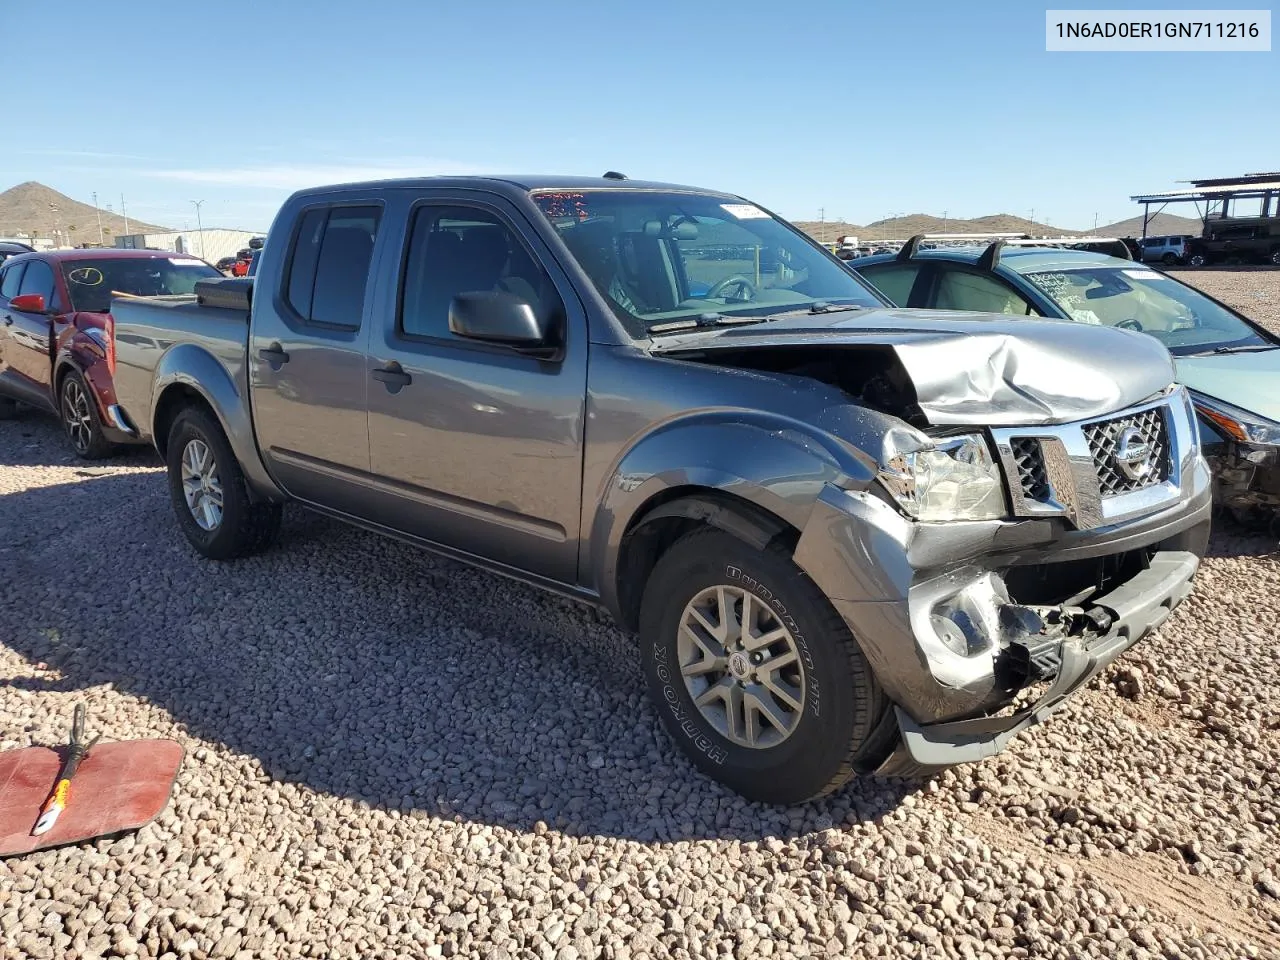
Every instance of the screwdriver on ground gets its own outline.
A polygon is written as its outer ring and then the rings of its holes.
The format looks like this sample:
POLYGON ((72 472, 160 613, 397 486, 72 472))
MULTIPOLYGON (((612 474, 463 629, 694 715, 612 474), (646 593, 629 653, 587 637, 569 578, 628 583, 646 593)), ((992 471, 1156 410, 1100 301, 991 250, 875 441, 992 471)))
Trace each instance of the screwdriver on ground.
POLYGON ((55 824, 62 811, 67 807, 70 796, 70 785, 77 769, 101 736, 100 734, 87 744, 84 743, 85 709, 84 704, 78 704, 75 708, 72 730, 67 752, 53 789, 42 807, 40 815, 31 832, 31 836, 38 836, 48 832, 55 824))

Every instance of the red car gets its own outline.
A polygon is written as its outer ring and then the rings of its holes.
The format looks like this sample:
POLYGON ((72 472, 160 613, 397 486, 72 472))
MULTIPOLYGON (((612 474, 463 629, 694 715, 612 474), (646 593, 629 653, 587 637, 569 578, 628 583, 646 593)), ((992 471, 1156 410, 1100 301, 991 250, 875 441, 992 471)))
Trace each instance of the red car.
POLYGON ((191 294, 197 280, 222 276, 212 265, 193 257, 159 251, 102 249, 35 252, 9 257, 0 268, 0 420, 12 416, 18 402, 59 414, 74 451, 82 458, 94 459, 109 455, 116 444, 135 442, 135 431, 116 407, 114 386, 115 360, 113 321, 109 312, 111 297, 122 294, 149 296, 191 294))

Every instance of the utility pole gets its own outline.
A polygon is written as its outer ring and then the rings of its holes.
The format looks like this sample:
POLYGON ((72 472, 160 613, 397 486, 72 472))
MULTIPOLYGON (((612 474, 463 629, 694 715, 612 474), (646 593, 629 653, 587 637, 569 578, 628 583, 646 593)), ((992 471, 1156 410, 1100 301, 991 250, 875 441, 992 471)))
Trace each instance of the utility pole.
POLYGON ((826 243, 825 230, 825 208, 820 208, 820 243, 826 243))
POLYGON ((98 200, 96 191, 92 194, 97 220, 99 239, 99 244, 102 245, 104 241, 103 229, 101 219, 101 211, 98 206, 98 200))
POLYGON ((122 216, 124 220, 124 234, 129 236, 129 227, 127 214, 125 204, 124 195, 121 193, 121 206, 122 216))
POLYGON ((942 232, 946 233, 948 228, 949 222, 948 215, 949 211, 945 209, 943 213, 943 217, 944 223, 942 232))
POLYGON ((205 200, 192 200, 193 205, 196 207, 198 228, 200 252, 201 259, 205 259, 205 254, 203 244, 203 232, 201 216, 201 206, 205 200))
POLYGON ((1096 232, 1099 215, 1096 211, 1095 213, 1093 227, 1093 231, 1096 232))
POLYGON ((60 233, 60 224, 59 209, 54 203, 49 203, 48 206, 53 215, 54 223, 53 238, 54 244, 60 244, 58 237, 60 233))

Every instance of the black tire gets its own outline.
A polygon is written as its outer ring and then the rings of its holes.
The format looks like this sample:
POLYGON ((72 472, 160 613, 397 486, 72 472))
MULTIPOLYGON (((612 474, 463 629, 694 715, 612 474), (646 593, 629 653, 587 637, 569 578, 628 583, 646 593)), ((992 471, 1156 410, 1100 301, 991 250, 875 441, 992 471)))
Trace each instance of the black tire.
POLYGON ((1178 259, 1176 255, 1170 252, 1163 255, 1162 262, 1167 265, 1173 265, 1177 263, 1178 259))
POLYGON ((1269 258, 1269 262, 1274 265, 1280 266, 1280 248, 1277 248, 1271 252, 1269 258))
POLYGON ((0 397, 0 420, 7 420, 14 419, 18 414, 18 402, 10 398, 0 397))
POLYGON ((197 408, 188 408, 179 414, 170 430, 166 455, 169 487, 174 510, 183 533, 199 553, 213 560, 230 560, 258 553, 270 546, 278 535, 282 517, 281 504, 251 501, 238 462, 220 425, 209 413, 197 408), (211 454, 221 493, 221 516, 211 530, 201 527, 187 503, 182 476, 183 457, 192 441, 200 441, 211 454))
POLYGON ((889 705, 856 641, 830 602, 781 547, 759 550, 719 530, 704 527, 681 538, 659 561, 645 587, 640 619, 642 659, 649 689, 668 732, 700 770, 751 800, 777 804, 796 804, 830 793, 848 781, 871 751, 880 748, 884 737, 873 737, 889 705), (747 591, 769 611, 771 621, 786 627, 794 639, 803 675, 802 703, 798 719, 785 739, 765 748, 740 745, 719 730, 697 705, 682 676, 678 639, 686 606, 703 591, 721 585, 747 591))
POLYGON ((1206 254, 1194 254, 1189 258, 1188 262, 1191 266, 1198 267, 1203 267, 1208 266, 1210 262, 1206 254))
POLYGON ((64 432, 73 450, 80 459, 91 460, 103 459, 115 452, 116 445, 105 439, 95 397, 79 372, 73 369, 67 372, 60 383, 58 410, 64 432))

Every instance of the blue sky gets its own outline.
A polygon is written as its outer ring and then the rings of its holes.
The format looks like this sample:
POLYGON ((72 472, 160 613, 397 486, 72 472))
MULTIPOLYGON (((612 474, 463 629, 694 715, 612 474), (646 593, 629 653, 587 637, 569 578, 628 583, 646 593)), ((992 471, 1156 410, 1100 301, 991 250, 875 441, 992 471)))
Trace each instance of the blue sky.
MULTIPOLYGON (((884 2, 877 0, 566 2, 522 3, 256 0, 226 4, 158 2, 0 2, 0 37, 56 38, 56 50, 44 42, 4 43, 9 111, 0 159, 0 188, 36 179, 80 200, 118 206, 123 193, 130 216, 179 227, 196 222, 190 199, 204 200, 203 225, 264 228, 287 193, 304 186, 369 177, 461 172, 624 173, 740 192, 792 219, 843 218, 860 224, 907 211, 968 217, 1004 211, 1075 228, 1138 214, 1130 194, 1175 189, 1178 180, 1280 169, 1280 128, 1272 99, 1280 77, 1279 53, 1046 54, 1044 5, 1026 2, 884 2)), ((1165 2, 1129 8, 1213 7, 1165 2)))

